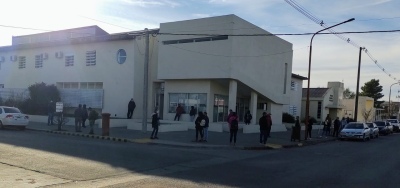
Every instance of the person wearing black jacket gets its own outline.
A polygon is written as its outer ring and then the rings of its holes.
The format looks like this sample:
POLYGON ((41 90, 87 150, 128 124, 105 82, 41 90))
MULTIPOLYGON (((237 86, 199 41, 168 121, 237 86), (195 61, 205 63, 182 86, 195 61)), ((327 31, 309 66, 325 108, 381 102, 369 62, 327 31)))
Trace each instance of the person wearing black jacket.
POLYGON ((152 115, 152 125, 153 129, 150 139, 158 139, 157 135, 158 131, 158 130, 160 123, 159 119, 160 119, 156 110, 152 115))
POLYGON ((129 101, 128 106, 127 119, 131 119, 134 111, 136 107, 136 105, 133 99, 133 98, 129 101))
POLYGON ((268 133, 267 128, 268 130, 268 126, 267 113, 265 112, 263 112, 263 116, 259 119, 260 133, 260 144, 264 144, 265 145, 267 141, 268 133))
POLYGON ((338 137, 339 135, 339 129, 341 125, 341 120, 340 122, 339 117, 335 117, 337 118, 334 120, 334 126, 333 137, 338 137))
POLYGON ((198 116, 195 121, 196 137, 195 141, 198 142, 202 142, 203 140, 203 126, 201 126, 201 121, 204 120, 204 114, 202 112, 198 112, 198 116), (199 141, 198 136, 200 134, 200 139, 199 141))

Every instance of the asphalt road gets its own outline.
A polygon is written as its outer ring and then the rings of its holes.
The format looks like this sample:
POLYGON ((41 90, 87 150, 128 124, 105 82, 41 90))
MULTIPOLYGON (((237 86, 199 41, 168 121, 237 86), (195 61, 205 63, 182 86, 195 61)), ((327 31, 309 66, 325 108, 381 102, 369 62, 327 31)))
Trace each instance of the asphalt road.
POLYGON ((32 131, 9 131, 0 131, 0 187, 130 187, 398 187, 400 180, 397 173, 400 166, 398 145, 400 139, 400 135, 394 134, 365 142, 353 141, 336 141, 305 147, 285 149, 254 151, 233 149, 199 149, 166 147, 155 145, 139 144, 110 141, 32 131))

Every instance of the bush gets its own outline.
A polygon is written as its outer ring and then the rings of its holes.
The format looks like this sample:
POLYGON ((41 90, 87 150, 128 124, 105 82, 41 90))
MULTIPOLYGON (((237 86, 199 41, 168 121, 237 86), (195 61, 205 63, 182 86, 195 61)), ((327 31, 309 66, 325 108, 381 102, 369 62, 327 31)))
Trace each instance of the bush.
POLYGON ((60 95, 58 90, 56 86, 54 85, 46 85, 46 84, 42 82, 43 83, 37 83, 32 85, 28 87, 30 98, 24 101, 19 107, 25 113, 35 115, 47 115, 48 111, 48 105, 51 100, 55 102, 60 100, 60 95))
POLYGON ((289 123, 295 123, 295 117, 290 114, 287 113, 283 113, 282 118, 282 122, 289 123))

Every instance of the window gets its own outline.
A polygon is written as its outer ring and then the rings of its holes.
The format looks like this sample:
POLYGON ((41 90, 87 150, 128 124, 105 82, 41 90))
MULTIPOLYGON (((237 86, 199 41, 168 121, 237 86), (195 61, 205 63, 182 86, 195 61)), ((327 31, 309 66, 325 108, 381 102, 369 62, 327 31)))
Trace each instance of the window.
POLYGON ((330 95, 329 97, 329 101, 333 101, 333 95, 330 95))
POLYGON ((74 56, 72 55, 66 55, 65 58, 65 65, 66 67, 71 66, 75 65, 74 64, 74 56))
POLYGON ((18 61, 18 68, 21 69, 26 68, 26 57, 24 56, 19 56, 18 61))
POLYGON ((117 53, 117 61, 119 64, 123 64, 125 61, 127 57, 126 52, 124 49, 119 49, 117 53))
POLYGON ((317 114, 317 118, 320 119, 321 118, 322 106, 322 102, 319 101, 318 103, 317 114))
POLYGON ((41 54, 39 55, 35 55, 35 68, 42 68, 43 66, 43 59, 41 54))
POLYGON ((228 36, 226 35, 222 35, 218 36, 208 37, 197 38, 183 39, 177 40, 173 40, 163 41, 164 46, 165 45, 174 44, 188 43, 203 42, 215 41, 222 40, 227 40, 228 38, 228 36))
POLYGON ((267 103, 258 103, 257 105, 257 109, 262 110, 267 110, 267 103))
POLYGON ((298 83, 293 81, 291 81, 291 90, 296 91, 297 91, 298 87, 298 83))
POLYGON ((95 50, 93 51, 87 51, 86 54, 86 66, 95 66, 96 64, 96 52, 95 50))
POLYGON ((103 89, 103 83, 101 82, 57 82, 56 84, 58 89, 103 89))
POLYGON ((290 105, 289 108, 289 114, 292 114, 290 115, 296 116, 297 114, 297 107, 293 105, 290 105))
POLYGON ((183 113, 187 113, 190 111, 190 107, 193 106, 196 110, 196 112, 200 111, 204 112, 207 108, 207 94, 203 93, 170 93, 169 96, 169 113, 174 113, 176 112, 176 108, 179 104, 183 107, 184 111, 183 113))

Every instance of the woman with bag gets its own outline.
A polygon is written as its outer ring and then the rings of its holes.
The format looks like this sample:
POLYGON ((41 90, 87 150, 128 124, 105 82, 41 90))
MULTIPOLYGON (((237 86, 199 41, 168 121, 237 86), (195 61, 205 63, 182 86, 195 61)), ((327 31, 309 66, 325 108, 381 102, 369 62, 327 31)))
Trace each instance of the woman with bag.
POLYGON ((203 127, 205 126, 205 122, 204 115, 202 112, 198 112, 198 116, 195 121, 196 137, 195 142, 202 142, 203 140, 203 127), (198 137, 199 133, 201 137, 199 141, 198 138, 198 137))

